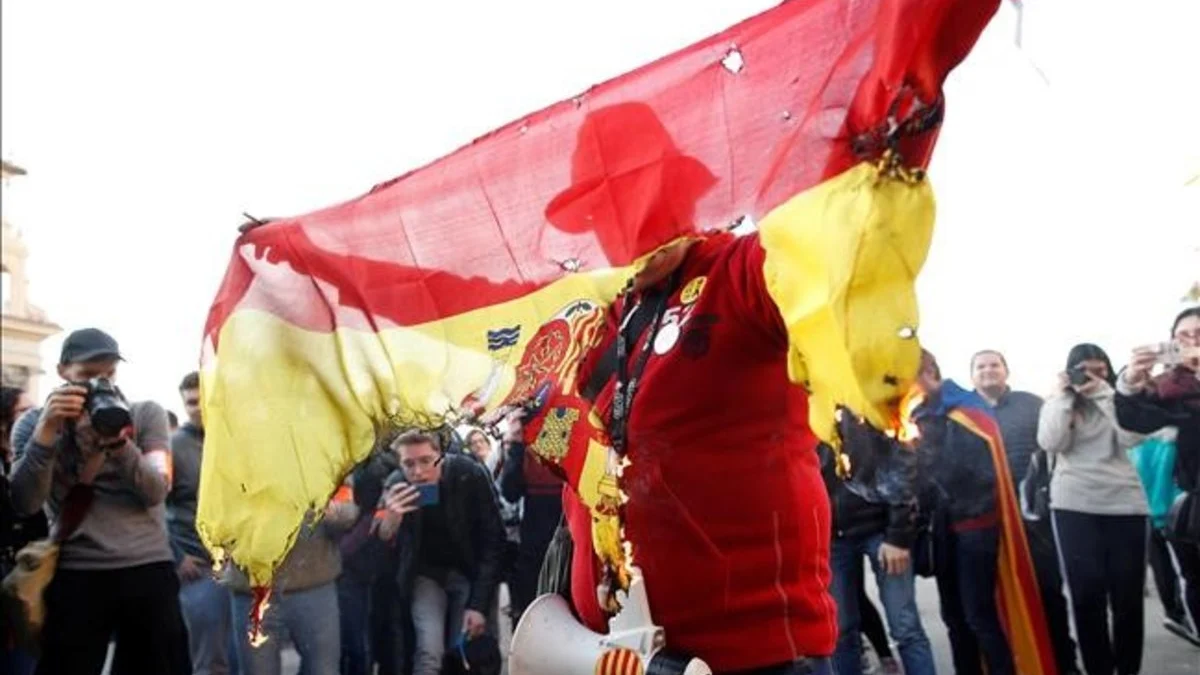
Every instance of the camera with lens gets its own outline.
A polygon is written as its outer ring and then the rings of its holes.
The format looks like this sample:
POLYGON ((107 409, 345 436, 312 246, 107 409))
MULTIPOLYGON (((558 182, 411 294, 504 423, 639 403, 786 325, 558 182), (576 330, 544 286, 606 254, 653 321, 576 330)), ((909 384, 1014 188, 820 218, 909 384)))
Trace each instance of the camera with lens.
POLYGON ((88 389, 84 407, 90 419, 92 428, 102 437, 109 438, 118 436, 127 427, 132 426, 132 418, 128 402, 117 388, 108 378, 99 377, 83 382, 77 382, 72 384, 88 389))
POLYGON ((1077 365, 1068 372, 1068 376, 1069 384, 1073 386, 1083 386, 1090 382, 1090 377, 1087 370, 1081 365, 1077 365))

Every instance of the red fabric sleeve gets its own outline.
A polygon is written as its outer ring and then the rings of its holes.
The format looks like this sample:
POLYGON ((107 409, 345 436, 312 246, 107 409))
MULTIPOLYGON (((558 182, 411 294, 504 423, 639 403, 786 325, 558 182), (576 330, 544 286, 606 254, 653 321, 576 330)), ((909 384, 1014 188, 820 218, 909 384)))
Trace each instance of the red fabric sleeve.
POLYGON ((735 305, 748 321, 759 327, 780 349, 787 349, 787 332, 781 316, 767 289, 764 273, 765 253, 757 233, 735 238, 728 247, 727 270, 735 305))

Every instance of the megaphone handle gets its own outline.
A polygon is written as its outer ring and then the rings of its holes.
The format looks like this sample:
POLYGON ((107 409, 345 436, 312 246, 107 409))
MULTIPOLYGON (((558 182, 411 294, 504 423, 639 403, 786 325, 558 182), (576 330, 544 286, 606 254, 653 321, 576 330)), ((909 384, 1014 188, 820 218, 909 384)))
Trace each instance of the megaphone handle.
POLYGON ((645 675, 712 675, 712 670, 701 660, 688 656, 659 649, 650 659, 645 675))

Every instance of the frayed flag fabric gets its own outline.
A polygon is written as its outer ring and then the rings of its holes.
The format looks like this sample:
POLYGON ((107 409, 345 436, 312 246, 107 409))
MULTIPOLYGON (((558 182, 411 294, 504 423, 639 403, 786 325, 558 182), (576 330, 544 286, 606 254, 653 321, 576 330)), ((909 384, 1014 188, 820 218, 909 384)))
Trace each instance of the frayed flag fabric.
MULTIPOLYGON (((550 388, 566 397, 550 426, 586 454, 598 440, 558 424, 590 417, 584 404, 575 405, 575 368, 604 327, 604 312, 651 253, 674 240, 745 221, 756 223, 765 261, 760 272, 788 334, 790 378, 809 390, 812 431, 832 439, 834 407, 847 406, 878 427, 890 426, 919 362, 915 284, 932 236, 933 193, 923 175, 943 112, 942 82, 967 53, 998 6, 998 0, 815 0, 785 3, 676 53, 513 122, 425 167, 378 185, 355 199, 304 215, 254 224, 239 236, 204 329, 201 371, 206 434, 197 527, 208 546, 225 552, 261 587, 268 585, 305 521, 321 510, 353 467, 367 457, 380 430, 400 426, 434 426, 544 395, 550 388)), ((567 444, 555 447, 581 495, 608 495, 589 456, 567 444)))

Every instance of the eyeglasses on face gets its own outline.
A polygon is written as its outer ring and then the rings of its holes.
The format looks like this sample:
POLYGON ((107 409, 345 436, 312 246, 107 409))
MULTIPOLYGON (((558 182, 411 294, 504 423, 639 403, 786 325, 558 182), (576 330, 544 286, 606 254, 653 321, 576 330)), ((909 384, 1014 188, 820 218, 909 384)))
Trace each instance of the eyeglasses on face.
POLYGON ((442 462, 443 456, 426 455, 418 457, 405 459, 399 462, 404 470, 409 471, 419 469, 428 469, 437 466, 442 462))

